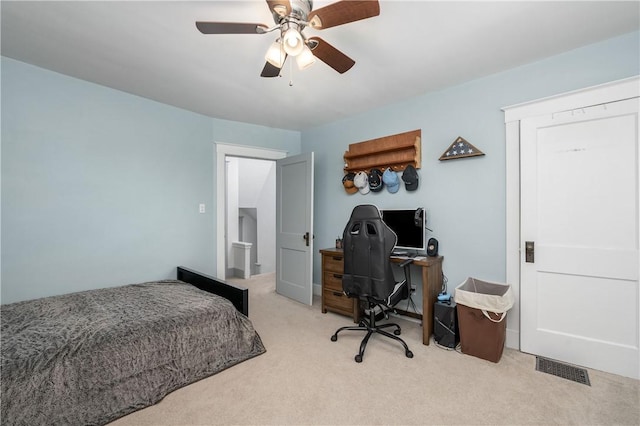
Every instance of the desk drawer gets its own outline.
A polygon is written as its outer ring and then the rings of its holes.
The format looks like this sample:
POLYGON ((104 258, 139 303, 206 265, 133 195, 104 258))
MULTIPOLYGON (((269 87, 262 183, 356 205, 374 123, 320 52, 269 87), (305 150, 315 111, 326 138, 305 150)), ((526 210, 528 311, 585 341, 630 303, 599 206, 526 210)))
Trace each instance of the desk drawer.
POLYGON ((323 278, 323 285, 325 289, 330 290, 334 290, 340 292, 343 290, 342 285, 342 274, 334 272, 326 272, 325 270, 323 278))
POLYGON ((341 255, 324 255, 323 260, 324 262, 323 266, 325 271, 331 271, 339 273, 342 273, 344 269, 343 256, 341 255))
POLYGON ((325 305, 330 309, 332 308, 340 310, 347 314, 352 314, 354 309, 354 299, 347 297, 342 291, 326 289, 322 291, 324 291, 324 297, 325 305))

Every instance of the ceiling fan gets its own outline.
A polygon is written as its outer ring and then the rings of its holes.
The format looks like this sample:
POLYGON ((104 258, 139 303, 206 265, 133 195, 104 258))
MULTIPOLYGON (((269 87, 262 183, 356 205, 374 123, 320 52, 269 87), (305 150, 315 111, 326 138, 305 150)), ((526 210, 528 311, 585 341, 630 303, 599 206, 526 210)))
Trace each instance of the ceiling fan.
POLYGON ((302 30, 307 26, 320 30, 376 16, 380 13, 378 0, 341 0, 313 11, 313 0, 266 0, 268 6, 272 13, 275 25, 271 27, 258 23, 216 22, 196 22, 197 29, 204 34, 263 34, 278 30, 280 35, 268 50, 265 56, 266 62, 261 74, 262 77, 277 77, 288 55, 295 57, 300 70, 306 68, 313 64, 316 57, 338 72, 343 73, 349 70, 356 62, 318 36, 306 38, 302 30))

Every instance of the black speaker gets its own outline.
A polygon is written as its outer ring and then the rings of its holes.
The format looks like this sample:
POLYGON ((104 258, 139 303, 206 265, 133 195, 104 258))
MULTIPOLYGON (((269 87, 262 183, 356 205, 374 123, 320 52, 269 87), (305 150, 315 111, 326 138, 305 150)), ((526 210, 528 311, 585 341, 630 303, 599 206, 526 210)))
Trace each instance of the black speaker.
POLYGON ((428 241, 427 250, 427 255, 433 257, 437 256, 438 254, 438 240, 434 238, 430 238, 428 241))
POLYGON ((456 304, 452 299, 450 302, 441 302, 439 301, 434 304, 434 329, 433 333, 435 342, 442 346, 454 349, 459 344, 459 335, 456 304))

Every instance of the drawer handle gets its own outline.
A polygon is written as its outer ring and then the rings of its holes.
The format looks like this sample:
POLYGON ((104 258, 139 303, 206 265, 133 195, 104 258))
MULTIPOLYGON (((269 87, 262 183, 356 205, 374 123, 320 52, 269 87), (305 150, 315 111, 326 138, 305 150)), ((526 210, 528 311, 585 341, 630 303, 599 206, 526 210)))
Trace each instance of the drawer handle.
POLYGON ((333 274, 334 278, 341 279, 343 278, 343 275, 341 274, 334 274, 336 273, 333 274))
POLYGON ((343 295, 343 293, 339 292, 333 292, 334 297, 335 296, 342 297, 343 295))
POLYGON ((343 257, 341 256, 335 256, 334 255, 333 260, 339 261, 342 261, 343 257))

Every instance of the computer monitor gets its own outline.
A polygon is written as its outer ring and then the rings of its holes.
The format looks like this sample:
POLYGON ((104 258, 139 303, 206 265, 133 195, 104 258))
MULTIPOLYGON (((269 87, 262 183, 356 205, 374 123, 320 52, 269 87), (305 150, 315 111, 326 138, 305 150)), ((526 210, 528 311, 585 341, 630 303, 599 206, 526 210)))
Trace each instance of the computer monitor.
POLYGON ((414 209, 382 209, 381 212, 383 221, 394 231, 397 236, 397 242, 394 251, 403 250, 409 250, 423 253, 426 249, 425 234, 425 216, 423 207, 414 209))

